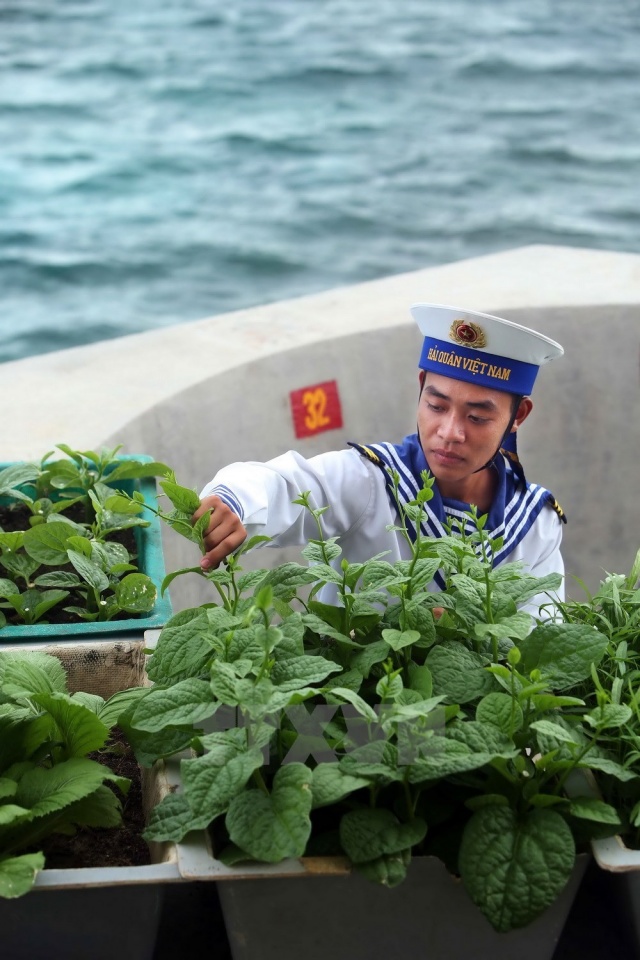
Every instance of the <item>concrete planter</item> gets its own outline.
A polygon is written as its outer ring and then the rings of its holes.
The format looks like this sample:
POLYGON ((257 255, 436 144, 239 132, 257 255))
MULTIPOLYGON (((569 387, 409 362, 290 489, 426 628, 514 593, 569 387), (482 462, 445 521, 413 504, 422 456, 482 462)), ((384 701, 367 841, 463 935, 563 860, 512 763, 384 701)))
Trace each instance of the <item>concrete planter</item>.
MULTIPOLYGON (((165 568, 160 519, 148 510, 142 516, 150 522, 150 526, 133 528, 136 544, 138 570, 152 579, 157 589, 157 597, 153 608, 147 615, 103 622, 79 622, 64 624, 37 623, 32 625, 6 625, 0 629, 0 643, 41 641, 52 642, 68 637, 91 640, 96 637, 111 639, 119 635, 137 633, 141 635, 144 630, 163 626, 173 613, 168 593, 163 598, 160 594, 160 587, 165 575, 165 568)), ((136 491, 141 492, 146 506, 157 507, 156 481, 154 477, 144 477, 139 479, 117 481, 114 486, 130 494, 136 491)), ((148 463, 153 459, 147 455, 130 455, 121 459, 133 459, 148 463)), ((15 465, 11 463, 0 463, 0 470, 15 465)))
POLYGON ((441 861, 433 857, 414 857, 404 882, 392 889, 384 888, 351 871, 348 862, 339 858, 304 858, 275 865, 256 864, 228 867, 215 860, 199 836, 191 835, 178 847, 179 871, 185 879, 216 882, 233 960, 322 960, 351 960, 355 957, 384 960, 398 955, 407 960, 551 960, 589 859, 587 855, 580 855, 569 883, 555 903, 530 926, 504 934, 497 933, 469 898, 460 880, 450 875, 441 861))
MULTIPOLYGON (((172 844, 151 846, 151 864, 142 866, 43 870, 37 877, 34 888, 26 895, 14 900, 0 899, 1 954, 9 960, 46 960, 57 957, 67 960, 113 960, 153 960, 164 885, 179 880, 176 845, 172 844)), ((84 642, 30 647, 59 657, 67 670, 70 691, 83 690, 109 697, 114 691, 145 683, 144 644, 141 640, 98 644, 93 648, 84 642)), ((177 785, 177 766, 158 764, 152 771, 143 771, 143 793, 145 806, 149 810, 177 785)))

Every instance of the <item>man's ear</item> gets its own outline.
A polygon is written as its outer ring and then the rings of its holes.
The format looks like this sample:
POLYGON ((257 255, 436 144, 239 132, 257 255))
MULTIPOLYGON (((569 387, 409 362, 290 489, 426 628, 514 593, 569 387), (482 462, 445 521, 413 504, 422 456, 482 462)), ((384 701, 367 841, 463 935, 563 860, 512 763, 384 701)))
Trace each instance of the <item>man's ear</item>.
POLYGON ((516 414, 511 430, 511 432, 515 432, 528 416, 533 408, 533 403, 530 397, 526 396, 521 399, 516 414))

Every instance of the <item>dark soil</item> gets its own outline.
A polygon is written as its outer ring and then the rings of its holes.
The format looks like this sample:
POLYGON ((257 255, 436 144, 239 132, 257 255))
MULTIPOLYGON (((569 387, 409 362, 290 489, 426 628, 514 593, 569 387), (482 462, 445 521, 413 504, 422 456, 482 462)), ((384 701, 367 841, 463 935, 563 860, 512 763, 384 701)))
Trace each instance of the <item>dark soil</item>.
POLYGON ((113 739, 108 743, 121 753, 104 752, 89 754, 90 758, 103 763, 119 776, 127 777, 132 781, 128 794, 124 797, 115 786, 108 784, 122 800, 123 823, 119 828, 79 828, 75 836, 51 835, 41 847, 45 855, 46 869, 64 869, 94 867, 133 866, 145 865, 151 863, 149 849, 141 834, 145 827, 145 821, 143 809, 140 769, 131 751, 119 730, 115 728, 112 732, 113 739))

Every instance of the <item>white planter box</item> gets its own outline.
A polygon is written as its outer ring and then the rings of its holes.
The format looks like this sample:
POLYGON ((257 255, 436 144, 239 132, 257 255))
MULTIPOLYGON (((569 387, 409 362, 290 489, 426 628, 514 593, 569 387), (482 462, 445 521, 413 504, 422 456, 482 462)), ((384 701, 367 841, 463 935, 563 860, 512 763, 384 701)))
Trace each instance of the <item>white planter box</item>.
MULTIPOLYGON (((163 885, 180 880, 176 844, 151 845, 152 864, 141 866, 43 870, 37 877, 33 891, 15 900, 0 899, 0 954, 8 960, 51 960, 58 957, 67 960, 113 960, 152 960, 161 908, 163 885)), ((101 641, 95 645, 82 641, 49 645, 37 644, 30 648, 58 656, 67 670, 71 691, 84 690, 107 697, 118 690, 146 683, 144 641, 138 640, 101 641)), ((158 764, 152 771, 143 770, 143 802, 149 810, 176 785, 177 765, 158 764)), ((6 651, 19 649, 12 645, 2 648, 6 651)))
POLYGON ((559 898, 541 917, 525 928, 504 934, 496 932, 469 898, 460 880, 453 877, 436 857, 413 858, 405 881, 391 890, 373 883, 351 870, 347 861, 340 858, 305 858, 288 860, 276 865, 252 863, 229 868, 214 858, 209 847, 202 842, 202 834, 191 834, 178 847, 179 870, 184 879, 218 881, 218 892, 234 960, 336 960, 386 960, 396 956, 411 960, 551 960, 589 859, 587 855, 578 857, 572 877, 559 898))

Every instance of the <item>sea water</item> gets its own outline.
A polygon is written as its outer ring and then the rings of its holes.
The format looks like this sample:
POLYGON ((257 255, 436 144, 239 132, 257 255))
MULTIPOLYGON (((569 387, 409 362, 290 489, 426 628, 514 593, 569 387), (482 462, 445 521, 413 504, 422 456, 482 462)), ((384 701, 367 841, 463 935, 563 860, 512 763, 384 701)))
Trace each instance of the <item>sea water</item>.
POLYGON ((633 0, 158 0, 0 0, 0 360, 4 361, 519 246, 540 243, 640 252, 640 4, 633 0))

